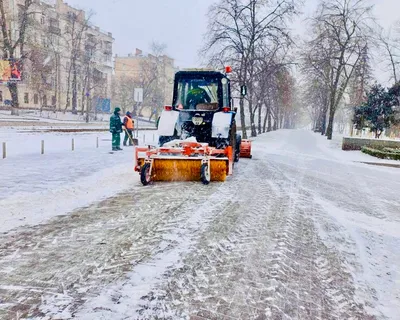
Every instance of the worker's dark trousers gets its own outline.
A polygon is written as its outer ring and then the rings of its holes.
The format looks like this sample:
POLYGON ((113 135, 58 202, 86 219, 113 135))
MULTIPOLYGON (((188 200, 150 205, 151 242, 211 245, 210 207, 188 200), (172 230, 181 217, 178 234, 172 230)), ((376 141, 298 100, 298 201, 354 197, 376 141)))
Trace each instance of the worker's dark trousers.
POLYGON ((132 131, 131 129, 127 129, 125 132, 124 141, 123 140, 123 144, 125 147, 129 138, 129 146, 133 146, 132 141, 133 138, 132 131))
POLYGON ((114 150, 114 151, 119 149, 120 147, 120 133, 112 133, 112 150, 114 150))

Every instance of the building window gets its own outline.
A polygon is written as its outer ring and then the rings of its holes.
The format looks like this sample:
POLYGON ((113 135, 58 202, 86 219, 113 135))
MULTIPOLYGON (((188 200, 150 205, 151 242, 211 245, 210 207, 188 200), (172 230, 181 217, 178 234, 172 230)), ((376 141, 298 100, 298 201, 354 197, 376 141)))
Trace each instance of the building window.
POLYGON ((36 106, 39 102, 38 94, 34 94, 34 103, 36 106))
POLYGON ((56 101, 56 96, 52 96, 52 106, 56 107, 54 106, 56 106, 57 99, 56 101))
POLYGON ((0 102, 3 102, 3 93, 4 92, 0 91, 0 102))
POLYGON ((43 104, 42 104, 45 108, 47 105, 47 97, 45 94, 43 97, 43 104))
POLYGON ((25 104, 29 104, 29 93, 25 93, 24 96, 24 102, 25 104))
POLYGON ((50 26, 57 28, 59 28, 59 20, 54 18, 50 18, 50 26))
POLYGON ((40 23, 43 25, 44 25, 46 21, 45 16, 46 15, 42 14, 40 19, 40 23))

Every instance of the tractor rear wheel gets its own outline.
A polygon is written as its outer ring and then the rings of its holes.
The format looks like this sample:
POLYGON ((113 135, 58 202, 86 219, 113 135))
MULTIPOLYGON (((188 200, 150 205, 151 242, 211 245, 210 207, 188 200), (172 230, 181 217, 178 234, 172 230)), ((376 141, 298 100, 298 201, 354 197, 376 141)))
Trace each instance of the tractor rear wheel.
POLYGON ((151 167, 150 163, 146 163, 141 169, 140 175, 141 181, 144 186, 145 186, 152 182, 151 181, 150 169, 151 167))
POLYGON ((240 134, 236 134, 236 147, 234 157, 234 162, 239 162, 240 157, 241 145, 241 136, 240 134))
POLYGON ((229 144, 232 148, 232 153, 234 162, 238 162, 239 161, 238 152, 240 152, 240 148, 238 151, 237 144, 237 137, 238 139, 236 132, 236 123, 235 119, 232 123, 230 133, 229 144))

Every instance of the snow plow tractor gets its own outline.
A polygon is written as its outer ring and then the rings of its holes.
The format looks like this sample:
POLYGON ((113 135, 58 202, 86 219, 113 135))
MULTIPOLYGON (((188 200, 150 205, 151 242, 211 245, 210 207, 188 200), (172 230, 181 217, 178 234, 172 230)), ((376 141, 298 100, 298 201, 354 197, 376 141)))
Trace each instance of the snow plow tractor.
POLYGON ((158 121, 159 146, 135 147, 135 171, 139 172, 142 184, 146 185, 154 181, 201 181, 206 185, 213 181, 225 181, 226 177, 233 173, 234 162, 238 161, 241 154, 241 137, 236 131, 236 111, 233 107, 233 100, 231 96, 230 82, 227 73, 231 69, 227 66, 225 74, 220 72, 207 70, 197 70, 180 71, 175 74, 173 101, 172 106, 165 106, 158 121))

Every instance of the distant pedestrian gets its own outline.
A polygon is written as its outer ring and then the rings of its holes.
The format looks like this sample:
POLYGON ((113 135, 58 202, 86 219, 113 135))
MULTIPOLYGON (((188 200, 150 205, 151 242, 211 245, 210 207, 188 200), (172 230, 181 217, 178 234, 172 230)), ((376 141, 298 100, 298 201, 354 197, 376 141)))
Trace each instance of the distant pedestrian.
POLYGON ((123 124, 121 121, 120 117, 121 109, 118 107, 116 107, 113 114, 110 118, 110 131, 112 134, 112 149, 113 151, 117 151, 122 150, 120 147, 120 135, 122 131, 122 128, 123 124))
POLYGON ((126 116, 124 118, 123 124, 125 127, 126 128, 125 133, 123 144, 125 147, 127 144, 128 139, 129 141, 129 146, 133 146, 132 140, 133 142, 133 137, 134 123, 132 119, 132 115, 131 112, 127 111, 126 116))

